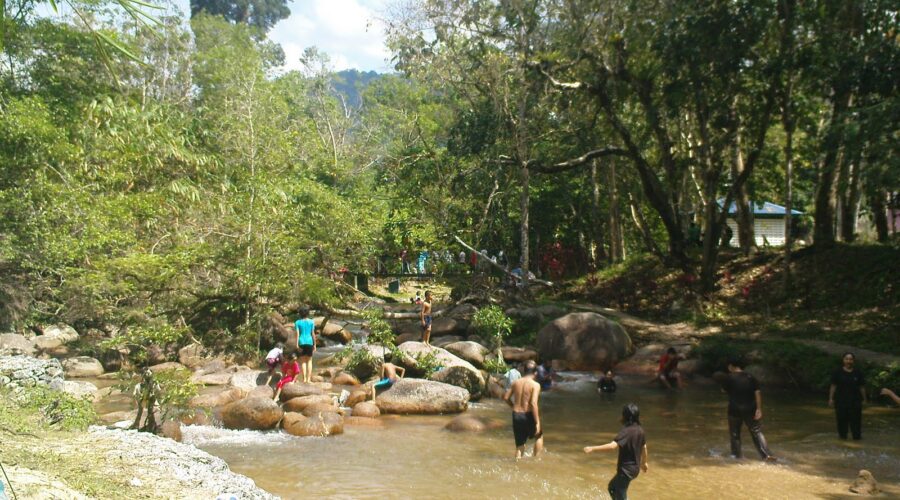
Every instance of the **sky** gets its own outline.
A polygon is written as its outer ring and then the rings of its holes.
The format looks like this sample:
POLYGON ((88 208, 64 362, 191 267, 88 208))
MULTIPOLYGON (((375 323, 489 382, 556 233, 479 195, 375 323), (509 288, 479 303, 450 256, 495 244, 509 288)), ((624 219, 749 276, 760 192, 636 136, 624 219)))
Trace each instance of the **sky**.
MULTIPOLYGON (((381 73, 390 72, 390 55, 385 45, 383 24, 380 20, 383 16, 388 0, 298 0, 287 2, 292 14, 280 22, 269 32, 269 38, 281 45, 285 53, 285 70, 300 69, 300 57, 305 48, 315 46, 330 57, 332 68, 337 71, 351 68, 366 71, 373 70, 381 73)), ((189 0, 176 0, 176 4, 183 13, 189 13, 189 0)))

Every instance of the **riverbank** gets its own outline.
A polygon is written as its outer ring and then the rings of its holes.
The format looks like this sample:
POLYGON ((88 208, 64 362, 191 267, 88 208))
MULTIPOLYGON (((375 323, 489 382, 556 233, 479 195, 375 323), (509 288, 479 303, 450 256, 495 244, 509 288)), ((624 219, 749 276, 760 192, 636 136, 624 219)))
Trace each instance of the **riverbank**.
POLYGON ((256 486, 252 479, 232 472, 224 461, 192 446, 154 435, 134 431, 114 430, 96 426, 84 428, 92 417, 73 411, 55 417, 49 407, 65 407, 71 401, 61 396, 56 403, 30 405, 24 393, 14 397, 7 391, 0 395, 0 435, 2 439, 0 458, 8 476, 8 482, 4 479, 7 494, 12 498, 12 490, 21 498, 214 498, 224 494, 227 498, 265 500, 277 498, 256 486))

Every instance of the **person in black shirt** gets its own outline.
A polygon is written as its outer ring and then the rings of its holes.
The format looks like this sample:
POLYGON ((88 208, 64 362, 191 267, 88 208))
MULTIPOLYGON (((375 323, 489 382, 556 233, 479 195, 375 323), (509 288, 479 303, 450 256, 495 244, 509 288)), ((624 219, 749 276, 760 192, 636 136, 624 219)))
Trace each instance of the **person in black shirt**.
POLYGON ((644 433, 639 420, 639 408, 634 403, 630 403, 622 409, 622 422, 624 426, 612 441, 606 444, 598 446, 586 446, 583 450, 587 454, 597 451, 607 451, 618 450, 617 470, 615 475, 608 485, 608 491, 613 500, 627 500, 627 490, 631 481, 637 477, 640 471, 648 472, 648 452, 644 433))
POLYGON ((598 390, 602 393, 615 393, 617 388, 617 387, 612 371, 607 371, 598 381, 598 390))
POLYGON ((844 365, 833 373, 829 393, 829 405, 835 408, 838 432, 840 439, 846 439, 849 427, 854 440, 861 440, 861 420, 862 406, 866 401, 865 383, 863 375, 858 369, 854 368, 855 358, 854 354, 848 352, 844 354, 842 361, 844 365))
POLYGON ((729 360, 728 367, 729 374, 717 373, 713 377, 729 395, 728 418, 731 452, 735 458, 741 458, 741 434, 742 424, 747 426, 754 444, 762 459, 768 461, 776 460, 769 450, 766 440, 761 430, 762 408, 762 400, 758 382, 752 375, 743 371, 743 362, 739 357, 729 360))

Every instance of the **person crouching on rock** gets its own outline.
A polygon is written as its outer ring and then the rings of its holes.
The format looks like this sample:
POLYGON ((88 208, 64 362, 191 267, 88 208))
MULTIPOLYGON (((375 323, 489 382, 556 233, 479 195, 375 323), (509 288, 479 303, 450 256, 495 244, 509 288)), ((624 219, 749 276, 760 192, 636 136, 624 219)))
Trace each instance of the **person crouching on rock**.
POLYGON ((382 364, 381 379, 372 386, 372 400, 376 399, 376 390, 386 390, 388 389, 401 378, 405 375, 405 369, 388 362, 382 364))
POLYGON ((627 490, 631 481, 635 479, 641 471, 648 472, 648 453, 644 431, 640 423, 638 406, 632 403, 623 406, 621 421, 624 426, 611 442, 603 445, 583 447, 583 451, 588 454, 597 451, 609 451, 618 450, 618 456, 616 474, 608 485, 608 491, 613 500, 627 500, 627 490))
POLYGON ((281 366, 282 376, 277 385, 275 394, 273 400, 277 401, 284 386, 289 383, 294 381, 295 377, 301 372, 300 367, 297 361, 297 352, 292 352, 288 355, 288 359, 281 366))
POLYGON ((683 388, 683 380, 681 375, 677 370, 679 361, 684 358, 672 347, 669 347, 664 355, 660 359, 656 374, 656 378, 664 386, 668 389, 672 389, 674 383, 679 388, 683 388))
POLYGON ((279 342, 273 349, 269 351, 265 359, 268 369, 268 378, 265 385, 269 385, 279 364, 284 361, 283 348, 283 344, 279 342))

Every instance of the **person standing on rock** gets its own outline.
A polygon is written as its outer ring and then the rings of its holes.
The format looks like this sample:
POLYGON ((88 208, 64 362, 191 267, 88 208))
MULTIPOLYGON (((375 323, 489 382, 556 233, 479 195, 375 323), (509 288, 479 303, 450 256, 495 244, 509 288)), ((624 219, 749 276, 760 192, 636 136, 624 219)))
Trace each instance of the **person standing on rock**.
POLYGON ((716 373, 713 377, 729 395, 728 416, 728 422, 730 438, 731 454, 736 458, 742 458, 741 443, 741 429, 743 424, 747 426, 754 444, 762 459, 773 463, 777 459, 772 455, 768 448, 767 442, 761 430, 762 408, 761 393, 757 379, 743 370, 744 364, 742 359, 736 357, 728 361, 728 373, 716 373))
POLYGON ((430 338, 432 326, 432 294, 430 290, 425 291, 425 297, 421 304, 420 316, 421 324, 423 331, 423 343, 426 345, 430 345, 430 338))
POLYGON ((503 394, 503 400, 512 407, 512 422, 516 451, 516 459, 522 458, 525 444, 529 438, 534 438, 535 442, 532 456, 536 456, 543 450, 543 430, 541 424, 539 405, 539 398, 542 387, 535 381, 536 365, 534 361, 529 360, 524 364, 522 377, 511 384, 510 388, 503 394))
POLYGON ((286 361, 282 365, 281 369, 282 373, 282 377, 277 384, 275 394, 273 400, 277 401, 283 389, 284 385, 294 381, 295 377, 302 371, 297 361, 297 352, 291 352, 288 356, 286 361))
POLYGON ((621 422, 622 420, 623 427, 611 442, 603 445, 583 447, 583 451, 588 454, 597 451, 609 451, 618 450, 616 474, 608 484, 608 492, 613 500, 626 500, 628 487, 641 471, 648 472, 648 453, 644 431, 640 423, 638 406, 632 403, 623 406, 621 422))
POLYGON ((848 426, 854 440, 861 440, 861 423, 862 407, 866 402, 865 382, 862 372, 853 366, 855 365, 855 354, 848 352, 843 355, 842 362, 842 367, 833 372, 830 387, 828 405, 835 408, 838 435, 842 439, 847 439, 848 426))
POLYGON ((316 349, 316 344, 315 325, 313 320, 309 318, 309 309, 305 306, 300 309, 300 318, 295 322, 295 326, 298 336, 298 347, 300 360, 301 374, 302 372, 301 381, 307 383, 311 382, 312 373, 313 369, 312 364, 312 357, 316 349))

